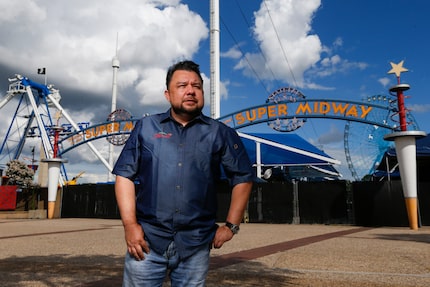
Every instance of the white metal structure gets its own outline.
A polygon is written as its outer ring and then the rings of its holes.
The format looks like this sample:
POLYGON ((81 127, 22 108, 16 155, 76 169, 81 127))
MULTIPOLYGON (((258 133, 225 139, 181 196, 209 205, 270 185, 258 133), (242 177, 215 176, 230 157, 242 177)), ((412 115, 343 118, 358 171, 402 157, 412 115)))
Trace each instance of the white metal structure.
MULTIPOLYGON (((48 107, 55 107, 61 114, 72 126, 77 131, 82 131, 81 127, 76 124, 67 112, 63 108, 58 101, 62 98, 61 97, 58 89, 54 89, 52 85, 44 85, 33 81, 28 78, 21 75, 16 75, 15 78, 9 79, 11 83, 5 96, 0 102, 0 109, 2 108, 16 96, 22 96, 26 95, 30 104, 28 108, 30 113, 24 117, 28 121, 25 125, 25 131, 20 136, 20 142, 14 157, 16 160, 19 156, 31 126, 32 121, 35 117, 37 124, 37 126, 42 143, 43 149, 46 159, 52 159, 54 155, 53 150, 53 145, 49 137, 48 132, 49 130, 54 124, 48 107), (34 95, 33 90, 37 91, 39 95, 34 95), (41 117, 46 117, 49 119, 44 121, 41 117)), ((88 146, 110 172, 112 169, 111 165, 105 160, 91 142, 86 142, 88 146)), ((0 150, 0 154, 4 152, 3 148, 8 136, 6 135, 3 140, 3 143, 0 150)), ((17 117, 16 113, 13 117, 17 117)))
MULTIPOLYGON (((117 107, 116 105, 117 99, 117 77, 118 71, 120 67, 120 62, 118 58, 116 52, 116 54, 112 60, 113 75, 112 86, 112 99, 111 112, 115 111, 117 107)), ((113 167, 114 163, 113 153, 114 147, 112 144, 109 144, 109 165, 113 167)), ((113 176, 110 169, 109 169, 107 179, 108 177, 108 181, 112 181, 114 177, 113 176)))
POLYGON ((210 113, 212 118, 217 119, 220 117, 220 51, 219 37, 220 32, 219 23, 219 0, 211 0, 210 15, 210 107, 211 111, 210 113))
MULTIPOLYGON (((262 177, 262 160, 261 147, 260 149, 261 144, 264 144, 303 155, 319 160, 323 161, 331 165, 338 165, 342 163, 340 161, 332 158, 317 154, 304 150, 298 149, 294 147, 282 144, 275 142, 262 138, 251 135, 238 132, 238 135, 243 138, 249 139, 254 141, 256 145, 256 161, 257 177, 260 178, 262 177)), ((333 175, 339 176, 340 174, 335 173, 331 173, 331 172, 324 169, 320 169, 313 166, 311 167, 317 169, 322 172, 333 175)))

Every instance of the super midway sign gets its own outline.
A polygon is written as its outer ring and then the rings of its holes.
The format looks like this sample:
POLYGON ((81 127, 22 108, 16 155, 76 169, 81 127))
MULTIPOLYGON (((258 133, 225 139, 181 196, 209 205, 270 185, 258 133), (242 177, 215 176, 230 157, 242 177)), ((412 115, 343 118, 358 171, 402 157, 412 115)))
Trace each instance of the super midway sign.
POLYGON ((272 102, 238 111, 220 118, 219 120, 232 127, 238 129, 248 126, 264 122, 268 122, 285 119, 323 118, 331 119, 335 119, 360 122, 375 125, 386 128, 393 129, 385 121, 381 122, 377 122, 369 120, 371 113, 382 112, 386 114, 390 113, 390 107, 364 102, 359 102, 339 100, 322 99, 298 99, 294 101, 277 102, 277 103, 272 102))

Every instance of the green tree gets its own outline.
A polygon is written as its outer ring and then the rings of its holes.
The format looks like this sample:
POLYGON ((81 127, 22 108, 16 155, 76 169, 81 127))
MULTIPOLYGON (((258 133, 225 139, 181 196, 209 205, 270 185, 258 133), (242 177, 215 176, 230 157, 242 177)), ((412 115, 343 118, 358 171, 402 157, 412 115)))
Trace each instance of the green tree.
POLYGON ((8 178, 8 185, 15 185, 19 186, 22 190, 23 194, 23 198, 25 205, 25 210, 32 209, 37 209, 37 198, 40 191, 39 185, 33 182, 34 174, 34 170, 30 168, 24 163, 18 160, 13 160, 7 163, 6 177, 8 178))
POLYGON ((30 188, 34 186, 33 179, 34 175, 34 171, 30 168, 24 163, 18 160, 13 160, 7 163, 6 177, 7 176, 8 178, 8 184, 12 185, 16 185, 26 189, 26 188, 30 188))

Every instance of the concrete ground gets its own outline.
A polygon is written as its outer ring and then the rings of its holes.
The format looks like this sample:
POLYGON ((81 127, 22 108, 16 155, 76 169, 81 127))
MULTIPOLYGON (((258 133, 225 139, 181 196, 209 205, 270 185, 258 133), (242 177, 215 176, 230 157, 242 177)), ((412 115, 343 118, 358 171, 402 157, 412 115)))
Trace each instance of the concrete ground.
MULTIPOLYGON (((319 225, 259 224, 241 224, 241 232, 221 249, 213 250, 207 283, 207 287, 232 286, 361 286, 423 286, 430 286, 430 227, 423 227, 415 231, 408 228, 366 228, 354 226, 319 225)), ((125 245, 121 220, 93 219, 0 219, 0 286, 15 286, 74 286, 97 287, 121 286, 123 259, 125 252, 125 245)))

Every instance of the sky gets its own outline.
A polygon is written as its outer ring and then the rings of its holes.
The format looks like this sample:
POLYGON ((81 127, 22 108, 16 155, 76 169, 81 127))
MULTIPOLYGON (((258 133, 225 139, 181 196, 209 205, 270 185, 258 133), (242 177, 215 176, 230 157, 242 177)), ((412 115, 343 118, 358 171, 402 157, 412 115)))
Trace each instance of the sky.
MULTIPOLYGON (((401 74, 401 82, 410 85, 405 102, 414 117, 417 128, 430 132, 430 100, 425 89, 430 78, 428 70, 430 43, 426 38, 430 21, 427 15, 430 5, 429 1, 409 0, 372 1, 368 0, 264 0, 220 0, 220 44, 221 116, 265 103, 271 92, 283 87, 292 87, 299 90, 309 99, 337 99, 360 101, 375 95, 389 95, 388 89, 397 83, 396 76, 386 73, 391 69, 390 62, 398 63, 402 60, 409 71, 401 74)), ((135 117, 167 111, 168 105, 163 95, 166 69, 177 60, 192 59, 200 65, 205 84, 206 105, 204 112, 209 115, 210 37, 209 1, 149 0, 101 1, 0 0, 0 99, 5 96, 9 84, 8 79, 18 73, 42 84, 46 78, 36 73, 38 68, 46 68, 47 83, 60 90, 61 104, 76 122, 100 123, 106 120, 111 108, 112 86, 112 59, 116 54, 120 60, 117 107, 125 109, 135 117)), ((352 177, 345 160, 344 142, 345 121, 310 118, 296 133, 342 163, 337 168, 347 180, 352 177)), ((64 155, 69 161, 66 167, 69 179, 80 172, 85 171, 78 183, 106 181, 107 170, 87 147, 83 146, 64 155)), ((349 152, 356 154, 376 152, 377 148, 367 141, 366 127, 358 124, 350 124, 349 152)), ((275 133, 266 123, 238 130, 242 132, 275 133)), ((15 108, 12 101, 0 110, 2 122, 9 122, 15 108)), ((108 157, 108 147, 105 140, 93 142, 103 156, 108 157)), ((7 125, 0 126, 0 139, 3 140, 7 125)), ((28 144, 22 153, 29 154, 31 148, 28 144)), ((120 147, 115 147, 115 156, 120 152, 120 147)))

